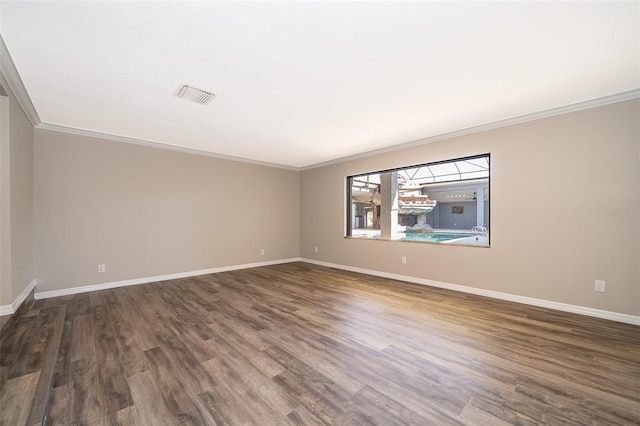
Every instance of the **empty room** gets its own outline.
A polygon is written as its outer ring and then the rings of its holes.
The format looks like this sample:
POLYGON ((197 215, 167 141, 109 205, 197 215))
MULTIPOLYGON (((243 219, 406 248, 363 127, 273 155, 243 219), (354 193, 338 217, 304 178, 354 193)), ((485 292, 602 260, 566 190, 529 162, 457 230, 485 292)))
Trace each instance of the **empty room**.
POLYGON ((277 1, 1 1, 0 17, 0 425, 640 425, 640 1, 583 2, 277 1))

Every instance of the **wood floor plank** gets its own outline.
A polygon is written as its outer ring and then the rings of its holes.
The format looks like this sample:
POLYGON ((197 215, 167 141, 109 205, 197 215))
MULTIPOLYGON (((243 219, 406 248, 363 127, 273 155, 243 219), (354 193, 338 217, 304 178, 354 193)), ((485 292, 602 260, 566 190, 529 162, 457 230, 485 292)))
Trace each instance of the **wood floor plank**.
MULTIPOLYGON (((54 404, 72 402, 71 407, 73 410, 73 423, 86 424, 98 423, 107 411, 102 396, 103 391, 100 386, 98 379, 98 366, 95 360, 83 359, 72 362, 70 367, 71 379, 70 386, 73 393, 73 401, 58 400, 60 402, 53 400, 54 404)), ((56 407, 53 411, 59 411, 56 407)))
POLYGON ((187 388, 184 383, 183 379, 179 374, 175 374, 175 366, 168 355, 159 348, 155 348, 145 351, 145 353, 155 384, 160 390, 164 403, 171 414, 171 418, 179 420, 179 424, 191 424, 195 425, 206 424, 216 424, 210 413, 203 413, 197 403, 193 395, 187 388))
POLYGON ((10 366, 0 366, 0 389, 4 387, 6 382, 9 378, 9 374, 10 366))
POLYGON ((358 393, 354 402, 352 410, 357 410, 358 417, 363 419, 363 423, 383 426, 393 424, 416 425, 425 425, 429 424, 429 420, 395 400, 380 392, 368 386, 364 386, 358 393))
POLYGON ((123 369, 117 344, 112 325, 110 320, 107 305, 96 306, 92 310, 92 327, 94 331, 94 340, 96 356, 96 378, 98 386, 100 390, 99 396, 101 400, 102 417, 116 412, 131 405, 132 401, 125 374, 123 369))
POLYGON ((5 425, 26 425, 33 401, 24 396, 34 395, 39 378, 40 371, 24 374, 8 380, 0 391, 0 424, 5 425))
POLYGON ((123 371, 126 376, 134 375, 147 370, 147 366, 143 354, 144 346, 139 342, 137 330, 138 326, 135 322, 135 315, 130 313, 126 306, 118 296, 118 291, 110 291, 105 293, 105 300, 115 340, 117 344, 119 361, 123 371))
POLYGON ((231 365, 232 359, 225 359, 215 358, 205 362, 204 364, 209 372, 219 381, 225 384, 220 386, 226 387, 225 400, 228 408, 232 403, 235 407, 233 413, 245 418, 245 424, 287 424, 289 423, 286 417, 278 413, 255 389, 249 380, 231 365))
POLYGON ((67 310, 60 344, 58 354, 57 364, 54 370, 53 380, 52 385, 54 388, 68 384, 71 380, 71 376, 70 367, 72 355, 72 343, 73 323, 74 319, 69 310, 67 310))
POLYGON ((340 418, 342 422, 351 423, 346 407, 341 407, 341 401, 351 401, 351 394, 307 364, 281 348, 277 347, 271 347, 265 352, 288 368, 273 379, 291 393, 298 396, 299 402, 308 409, 312 410, 321 420, 330 422, 340 418))
POLYGON ((11 366, 9 377, 16 377, 19 375, 37 371, 41 369, 44 361, 44 355, 54 330, 55 319, 58 309, 55 305, 41 311, 40 315, 26 319, 28 323, 27 330, 34 328, 39 330, 38 334, 29 333, 21 342, 19 348, 13 348, 3 349, 3 354, 6 350, 10 356, 4 362, 9 362, 11 366), (15 358, 11 357, 15 354, 15 358))
POLYGON ((170 318, 166 320, 171 329, 180 339, 188 349, 197 362, 203 362, 210 359, 215 356, 214 352, 211 350, 211 346, 207 342, 207 340, 203 339, 199 333, 187 324, 177 319, 170 318))
POLYGON ((51 392, 49 406, 50 408, 47 413, 45 425, 66 425, 77 424, 74 413, 76 412, 75 403, 76 403, 75 390, 72 383, 66 384, 53 388, 51 392))
POLYGON ((92 316, 90 314, 74 316, 72 328, 73 332, 71 338, 71 361, 76 361, 82 359, 90 359, 95 357, 95 346, 93 340, 93 331, 91 327, 91 320, 92 316))
POLYGON ((164 350, 163 354, 165 354, 172 364, 174 375, 180 378, 183 384, 191 396, 197 408, 205 418, 211 417, 212 421, 218 420, 220 416, 218 408, 218 400, 214 395, 219 384, 208 373, 201 363, 192 352, 187 343, 190 339, 185 339, 185 336, 180 334, 173 325, 173 320, 169 319, 164 327, 157 327, 156 334, 158 340, 164 350))
POLYGON ((138 418, 143 425, 172 425, 183 424, 184 418, 180 418, 180 414, 169 409, 165 403, 163 394, 152 378, 150 371, 146 371, 139 374, 127 378, 131 391, 138 418))
MULTIPOLYGON (((274 375, 267 373, 254 362, 255 357, 243 351, 239 351, 233 347, 228 347, 219 351, 215 363, 224 362, 219 368, 224 368, 233 373, 237 372, 240 374, 233 374, 229 373, 226 377, 230 377, 237 381, 242 389, 253 392, 267 404, 273 410, 284 416, 288 415, 291 411, 299 405, 293 397, 289 395, 277 386, 271 379, 274 375)), ((278 372, 279 373, 285 370, 283 366, 278 372)))
POLYGON ((67 305, 59 305, 53 327, 53 333, 47 344, 46 354, 44 355, 37 386, 33 394, 33 400, 27 421, 27 425, 40 425, 45 421, 52 385, 55 367, 57 362, 60 343, 63 332, 67 305))
POLYGON ((27 317, 19 319, 13 314, 3 328, 0 337, 0 366, 6 369, 5 373, 2 377, 7 379, 11 377, 10 371, 14 366, 19 356, 21 347, 24 345, 29 335, 29 331, 35 323, 38 317, 27 317))
MULTIPOLYGON (((341 361, 338 365, 330 355, 323 353, 302 340, 287 334, 279 339, 274 339, 280 347, 288 351, 295 357, 301 361, 313 366, 316 371, 325 376, 341 386, 350 393, 354 394, 361 390, 365 383, 354 374, 352 369, 344 368, 340 368, 345 365, 341 361)), ((351 360, 342 360, 347 362, 351 360)), ((273 336, 273 334, 268 335, 273 336)))
POLYGON ((322 425, 327 424, 323 422, 309 410, 303 406, 299 406, 286 416, 293 424, 298 425, 307 425, 311 426, 322 425))
POLYGON ((153 332, 152 323, 148 323, 148 317, 145 316, 144 312, 154 308, 151 304, 143 303, 138 303, 139 300, 145 300, 145 291, 146 285, 127 287, 115 292, 116 298, 121 307, 123 314, 115 319, 127 319, 129 323, 135 325, 134 336, 137 343, 137 347, 143 351, 152 348, 157 347, 158 343, 153 332))
POLYGON ((253 345, 243 337, 236 333, 232 329, 232 325, 224 320, 209 325, 216 332, 209 341, 221 348, 225 348, 224 353, 232 353, 241 354, 256 368, 267 376, 272 377, 280 373, 285 369, 282 365, 275 361, 253 345))
POLYGON ((145 426, 146 424, 141 421, 138 416, 138 413, 135 406, 132 405, 102 418, 102 424, 105 426, 145 426))
POLYGON ((471 405, 467 404, 463 410, 460 417, 462 421, 466 424, 471 425, 476 425, 507 426, 511 426, 512 424, 505 421, 496 416, 490 414, 471 405))
POLYGON ((46 363, 48 343, 56 331, 61 337, 45 424, 129 425, 186 424, 249 425, 281 424, 338 425, 424 425, 583 424, 640 425, 640 327, 356 273, 297 262, 99 291, 37 301, 9 321, 0 337, 0 419, 9 417, 14 425, 26 424, 24 409, 34 405, 33 392, 46 363), (67 306, 62 326, 52 324, 62 305, 67 306))
POLYGON ((206 393, 216 405, 216 420, 218 424, 233 425, 239 424, 246 425, 258 424, 260 419, 256 417, 256 413, 248 409, 243 399, 245 389, 236 385, 240 382, 239 376, 229 368, 225 361, 219 358, 213 358, 202 363, 208 374, 221 384, 212 392, 206 393))
MULTIPOLYGON (((204 292, 197 284, 197 280, 193 278, 187 278, 176 284, 176 290, 173 294, 178 298, 187 311, 192 312, 195 316, 194 320, 198 323, 206 323, 211 321, 215 316, 215 312, 218 308, 216 302, 220 302, 213 292, 204 292)), ((202 331, 207 331, 203 327, 202 331)), ((207 336, 202 336, 205 340, 207 336)))

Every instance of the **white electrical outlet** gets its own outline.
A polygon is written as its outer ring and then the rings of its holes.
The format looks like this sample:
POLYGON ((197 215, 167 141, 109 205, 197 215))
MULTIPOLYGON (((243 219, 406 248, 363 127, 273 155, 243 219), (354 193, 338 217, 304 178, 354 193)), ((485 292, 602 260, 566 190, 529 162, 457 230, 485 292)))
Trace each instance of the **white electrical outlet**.
POLYGON ((265 249, 261 249, 260 254, 263 255, 265 254, 265 249))
POLYGON ((106 265, 104 264, 98 264, 97 267, 97 272, 100 273, 105 273, 106 271, 106 265))
POLYGON ((406 256, 402 256, 401 258, 401 262, 402 264, 406 264, 407 263, 407 259, 406 256))
POLYGON ((594 291, 599 292, 603 292, 603 294, 606 290, 606 282, 604 281, 599 280, 595 280, 595 284, 594 291))
POLYGON ((317 254, 318 250, 318 246, 315 246, 315 251, 317 254))

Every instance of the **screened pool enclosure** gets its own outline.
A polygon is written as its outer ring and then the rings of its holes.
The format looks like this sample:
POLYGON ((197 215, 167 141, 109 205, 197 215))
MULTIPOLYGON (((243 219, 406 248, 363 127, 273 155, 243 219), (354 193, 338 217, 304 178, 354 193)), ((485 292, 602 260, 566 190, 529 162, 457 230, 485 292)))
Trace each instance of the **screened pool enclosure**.
POLYGON ((351 176, 347 177, 347 193, 348 203, 346 235, 350 237, 429 242, 433 243, 489 246, 490 216, 490 154, 473 156, 351 176))

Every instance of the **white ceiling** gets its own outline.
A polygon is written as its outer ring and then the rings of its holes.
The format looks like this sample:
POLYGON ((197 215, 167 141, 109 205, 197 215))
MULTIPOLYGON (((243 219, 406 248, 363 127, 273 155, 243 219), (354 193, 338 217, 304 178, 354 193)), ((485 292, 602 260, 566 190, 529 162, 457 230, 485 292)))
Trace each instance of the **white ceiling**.
POLYGON ((42 123, 81 129, 298 168, 502 120, 517 117, 640 88, 640 2, 326 2, 21 2, 1 1, 0 33, 42 123), (217 94, 207 107, 173 97, 182 82, 217 94))

